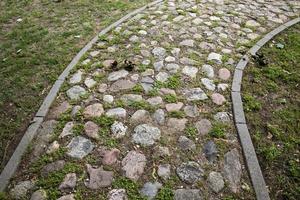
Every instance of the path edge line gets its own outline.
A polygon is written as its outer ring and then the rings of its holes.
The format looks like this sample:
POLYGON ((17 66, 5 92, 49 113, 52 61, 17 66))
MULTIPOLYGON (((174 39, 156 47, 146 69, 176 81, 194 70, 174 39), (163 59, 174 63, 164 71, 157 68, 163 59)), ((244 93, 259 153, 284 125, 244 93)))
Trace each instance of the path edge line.
POLYGON ((118 20, 102 30, 90 41, 80 50, 60 75, 50 90, 48 94, 39 108, 35 116, 31 122, 25 133, 7 164, 5 166, 1 173, 0 178, 0 192, 3 192, 6 188, 11 178, 15 173, 27 148, 35 136, 36 136, 37 132, 45 118, 52 104, 55 100, 60 89, 73 68, 77 65, 81 58, 86 52, 92 48, 92 47, 97 41, 100 36, 104 35, 109 32, 114 28, 127 21, 133 18, 134 16, 143 11, 147 8, 163 2, 163 0, 156 0, 149 3, 144 6, 133 11, 127 14, 118 20))
POLYGON ((270 200, 269 192, 262 173, 252 141, 250 135, 248 127, 246 121, 243 105, 241 93, 241 88, 243 75, 243 71, 246 67, 251 57, 257 54, 255 53, 260 50, 265 44, 271 40, 277 35, 288 28, 300 22, 300 16, 283 24, 279 26, 267 34, 261 39, 242 57, 238 63, 235 68, 234 75, 232 83, 231 94, 233 111, 234 121, 238 134, 241 145, 243 150, 244 158, 245 158, 252 185, 255 191, 257 200, 270 200))

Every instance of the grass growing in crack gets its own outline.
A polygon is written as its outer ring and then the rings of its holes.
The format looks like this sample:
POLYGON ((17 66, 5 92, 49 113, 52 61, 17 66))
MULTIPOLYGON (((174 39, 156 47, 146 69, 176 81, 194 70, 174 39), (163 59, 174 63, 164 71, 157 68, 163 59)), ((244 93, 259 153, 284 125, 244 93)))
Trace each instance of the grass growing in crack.
POLYGON ((101 141, 102 144, 108 147, 116 147, 118 144, 118 140, 114 138, 111 137, 110 128, 113 123, 114 123, 115 119, 116 118, 105 116, 99 116, 101 117, 94 118, 93 121, 100 126, 100 129, 98 133, 100 135, 101 141))
POLYGON ((143 93, 144 89, 143 88, 140 84, 135 85, 132 89, 132 92, 138 94, 139 94, 143 93))
POLYGON ((63 180, 66 174, 70 173, 74 173, 81 174, 83 171, 82 167, 80 165, 73 163, 66 163, 63 169, 61 170, 50 173, 48 176, 44 177, 40 177, 37 181, 36 186, 45 189, 48 199, 55 199, 59 198, 60 194, 60 190, 56 190, 63 180))
POLYGON ((198 131, 196 127, 192 125, 188 125, 185 130, 185 135, 188 135, 186 136, 194 140, 195 140, 196 136, 197 138, 198 132, 198 131))
POLYGON ((118 178, 112 183, 112 187, 116 189, 125 189, 128 196, 128 199, 142 200, 146 200, 147 199, 141 196, 139 191, 140 185, 139 185, 135 182, 127 178, 121 177, 122 178, 118 178))
POLYGON ((50 154, 46 155, 46 154, 41 156, 41 157, 30 166, 30 171, 33 173, 39 173, 43 166, 45 166, 47 164, 52 162, 63 158, 67 150, 65 149, 67 148, 59 148, 58 150, 50 154))
POLYGON ((168 113, 168 116, 174 118, 184 118, 185 117, 185 113, 182 111, 172 111, 168 113))
POLYGON ((209 133, 210 136, 217 138, 225 138, 225 134, 226 128, 225 128, 226 126, 224 124, 220 123, 216 123, 214 124, 213 125, 213 126, 209 133))
POLYGON ((177 101, 177 96, 172 94, 168 94, 163 97, 163 98, 166 103, 176 103, 177 101))
POLYGON ((169 187, 164 187, 160 189, 156 197, 157 200, 173 200, 174 196, 173 189, 169 187))
POLYGON ((176 74, 178 75, 174 75, 168 78, 167 83, 166 81, 165 85, 167 88, 176 89, 180 88, 180 87, 182 84, 180 77, 180 75, 176 74))
POLYGON ((151 113, 153 113, 156 109, 156 107, 151 105, 151 104, 145 101, 132 101, 134 102, 130 102, 129 101, 128 106, 135 109, 143 109, 149 111, 151 113))

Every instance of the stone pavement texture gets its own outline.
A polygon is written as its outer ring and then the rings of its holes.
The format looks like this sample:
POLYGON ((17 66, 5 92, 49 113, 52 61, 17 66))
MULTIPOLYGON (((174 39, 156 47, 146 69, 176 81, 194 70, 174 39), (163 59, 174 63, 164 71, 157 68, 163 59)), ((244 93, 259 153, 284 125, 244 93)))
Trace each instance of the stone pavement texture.
POLYGON ((140 196, 146 199, 154 199, 166 188, 173 190, 173 199, 179 200, 218 199, 233 195, 241 199, 256 199, 248 177, 232 117, 230 94, 232 75, 235 66, 244 53, 265 33, 299 14, 300 4, 296 1, 272 0, 168 0, 148 8, 120 26, 98 41, 77 66, 65 84, 54 106, 50 112, 31 148, 31 152, 27 155, 10 186, 10 197, 17 199, 51 199, 54 193, 62 200, 78 199, 79 191, 85 191, 81 195, 86 197, 100 195, 110 200, 123 199, 133 199, 125 188, 117 187, 113 184, 123 177, 138 183, 140 196))

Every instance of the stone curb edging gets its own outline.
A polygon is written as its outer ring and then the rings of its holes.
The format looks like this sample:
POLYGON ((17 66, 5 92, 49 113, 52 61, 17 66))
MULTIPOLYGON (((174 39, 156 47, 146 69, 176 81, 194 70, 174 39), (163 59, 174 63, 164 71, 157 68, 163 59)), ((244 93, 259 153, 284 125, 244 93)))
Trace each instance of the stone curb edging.
POLYGON ((83 55, 95 44, 100 36, 104 35, 110 31, 114 28, 126 21, 132 18, 137 14, 141 12, 147 8, 153 6, 162 2, 164 0, 156 0, 148 4, 129 13, 114 23, 107 27, 101 31, 88 43, 82 48, 78 54, 74 57, 70 63, 60 75, 52 87, 39 109, 31 123, 27 129, 25 133, 13 154, 1 173, 0 178, 0 192, 3 192, 8 185, 9 181, 16 171, 27 148, 37 133, 38 130, 45 118, 61 87, 68 76, 70 72, 76 65, 80 60, 83 55))
POLYGON ((272 31, 267 34, 261 39, 248 51, 248 55, 244 55, 236 66, 233 79, 232 86, 232 90, 231 94, 233 110, 234 120, 236 126, 243 152, 245 158, 252 183, 253 187, 255 191, 257 200, 270 200, 269 193, 261 170, 250 135, 247 125, 243 108, 243 104, 241 94, 241 86, 242 82, 243 72, 249 61, 250 56, 254 56, 258 50, 275 36, 284 30, 300 22, 300 16, 286 23, 281 25, 272 31))

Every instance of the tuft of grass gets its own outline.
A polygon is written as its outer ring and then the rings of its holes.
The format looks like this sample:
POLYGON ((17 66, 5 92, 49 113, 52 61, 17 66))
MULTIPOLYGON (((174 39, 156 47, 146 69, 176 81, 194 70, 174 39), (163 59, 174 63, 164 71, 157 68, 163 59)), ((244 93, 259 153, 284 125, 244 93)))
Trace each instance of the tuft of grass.
POLYGON ((148 111, 152 113, 156 110, 156 108, 147 102, 145 101, 132 101, 134 102, 129 102, 128 106, 135 109, 143 109, 148 111))
POLYGON ((188 137, 195 140, 196 136, 197 138, 198 133, 197 128, 195 126, 191 125, 190 125, 186 127, 185 131, 185 135, 187 135, 187 137, 188 137))
POLYGON ((163 98, 166 103, 176 103, 177 101, 177 96, 172 94, 168 94, 163 97, 163 98))
POLYGON ((172 111, 168 113, 169 118, 170 117, 177 118, 184 118, 185 117, 185 113, 182 111, 172 111))
POLYGON ((164 187, 162 188, 161 188, 156 197, 157 200, 173 200, 174 198, 174 194, 172 188, 168 187, 164 187))
POLYGON ((217 123, 213 124, 213 126, 210 132, 209 133, 210 136, 217 138, 225 138, 225 133, 226 129, 224 124, 220 123, 217 123))
POLYGON ((168 88, 172 89, 176 89, 180 88, 181 84, 182 86, 182 82, 180 76, 181 75, 175 74, 177 75, 174 75, 168 78, 167 82, 164 85, 168 88))
POLYGON ((56 171, 51 173, 46 177, 40 177, 37 181, 36 186, 44 189, 47 193, 48 199, 58 199, 61 193, 58 189, 57 191, 58 186, 60 185, 64 178, 68 173, 74 173, 81 174, 83 171, 82 167, 80 165, 73 163, 69 163, 66 163, 63 169, 59 171, 56 171))
POLYGON ((243 99, 245 103, 245 107, 244 107, 246 111, 257 111, 261 110, 262 106, 260 102, 251 95, 249 94, 244 94, 243 97, 243 99))
POLYGON ((132 89, 133 92, 139 94, 143 93, 144 89, 143 88, 140 84, 136 84, 138 85, 135 85, 132 89))

